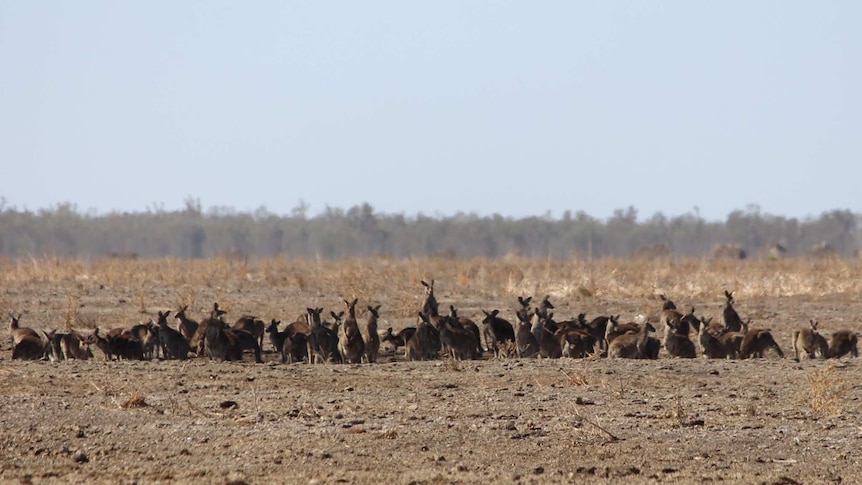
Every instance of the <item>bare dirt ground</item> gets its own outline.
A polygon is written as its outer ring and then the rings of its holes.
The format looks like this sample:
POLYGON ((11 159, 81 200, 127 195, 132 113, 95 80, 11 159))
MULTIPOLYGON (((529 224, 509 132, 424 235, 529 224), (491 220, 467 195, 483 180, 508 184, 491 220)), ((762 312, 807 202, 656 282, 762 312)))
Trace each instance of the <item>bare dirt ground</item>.
MULTIPOLYGON (((851 295, 744 296, 738 295, 736 309, 756 327, 771 328, 788 356, 741 361, 661 358, 657 361, 508 359, 504 360, 404 362, 402 355, 385 354, 378 364, 346 365, 282 364, 266 341, 264 363, 222 363, 201 359, 185 361, 105 362, 99 350, 92 361, 11 361, 11 343, 4 338, 0 348, 0 482, 67 483, 620 483, 859 483, 862 458, 862 384, 859 358, 793 362, 789 332, 816 316, 825 335, 839 329, 862 330, 862 302, 851 295)), ((48 330, 48 314, 58 318, 73 291, 78 311, 107 329, 111 321, 139 322, 157 309, 175 308, 174 293, 153 286, 138 303, 135 291, 92 282, 73 281, 35 281, 24 290, 5 287, 4 301, 9 310, 28 311, 21 324, 48 330)), ((291 320, 300 309, 317 304, 340 311, 340 294, 262 285, 199 291, 196 316, 217 296, 269 318, 291 320)), ((658 300, 606 297, 555 298, 557 315, 621 313, 625 319, 647 308, 660 307, 658 300)), ((513 321, 515 302, 511 294, 485 292, 479 297, 440 291, 440 306, 457 305, 461 314, 478 320, 483 308, 498 308, 513 321)), ((716 298, 675 297, 681 307, 697 306, 699 315, 720 316, 722 287, 715 289, 716 298)), ((409 317, 386 315, 386 295, 374 295, 383 304, 381 330, 413 324, 409 317)))

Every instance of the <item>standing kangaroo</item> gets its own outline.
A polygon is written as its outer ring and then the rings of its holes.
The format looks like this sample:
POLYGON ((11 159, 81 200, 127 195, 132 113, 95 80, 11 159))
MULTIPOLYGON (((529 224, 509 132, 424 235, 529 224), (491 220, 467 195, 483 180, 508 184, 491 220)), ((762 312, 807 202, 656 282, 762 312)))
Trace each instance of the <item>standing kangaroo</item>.
POLYGON ((176 319, 180 320, 179 329, 180 332, 190 343, 197 332, 200 325, 197 321, 187 317, 186 312, 188 309, 188 305, 184 305, 180 310, 176 312, 175 317, 176 319))
POLYGON ((419 280, 425 289, 426 296, 423 303, 422 312, 423 313, 428 316, 435 315, 439 315, 439 310, 438 303, 434 295, 434 285, 435 281, 432 279, 430 284, 423 280, 419 280))
POLYGON ((726 305, 722 313, 722 317, 725 329, 730 332, 738 332, 742 331, 742 320, 733 307, 733 292, 729 292, 725 289, 726 305))
POLYGON ((826 339, 821 335, 817 331, 818 322, 813 319, 809 321, 809 327, 795 330, 792 333, 792 345, 796 362, 799 361, 800 351, 804 352, 810 359, 814 359, 818 352, 822 358, 828 357, 828 345, 826 339))
POLYGON ((347 306, 347 316, 343 322, 342 329, 343 334, 339 340, 339 347, 343 360, 347 363, 361 363, 365 353, 365 343, 357 321, 355 309, 358 299, 351 301, 343 300, 347 306))
POLYGON ((163 357, 181 360, 187 360, 190 347, 189 343, 181 333, 173 328, 169 327, 167 320, 171 312, 169 310, 164 312, 158 311, 158 318, 159 338, 162 349, 163 357))
POLYGON ((368 305, 367 309, 369 313, 366 329, 367 333, 367 340, 365 348, 366 360, 370 363, 375 363, 379 352, 380 344, 380 337, 378 333, 378 328, 379 310, 382 305, 378 305, 374 307, 368 305))

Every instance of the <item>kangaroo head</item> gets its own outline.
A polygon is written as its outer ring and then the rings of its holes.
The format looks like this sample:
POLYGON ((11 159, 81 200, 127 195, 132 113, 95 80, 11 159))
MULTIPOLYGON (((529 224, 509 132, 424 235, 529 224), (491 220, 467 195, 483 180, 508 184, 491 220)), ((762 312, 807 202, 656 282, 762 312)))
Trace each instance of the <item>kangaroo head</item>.
POLYGON ((811 319, 809 323, 812 330, 815 332, 817 331, 818 321, 814 319, 811 319))
POLYGON ((425 287, 426 294, 433 296, 434 286, 434 279, 432 279, 430 284, 424 281, 425 280, 420 280, 421 284, 425 287))
POLYGON ((727 305, 732 305, 734 301, 733 298, 733 292, 729 292, 726 290, 724 290, 724 293, 727 301, 727 305))
POLYGON ((524 297, 518 296, 518 301, 521 306, 525 309, 529 308, 532 298, 531 296, 526 298, 524 297))
POLYGON ((676 306, 675 306, 674 302, 667 298, 664 294, 660 294, 660 297, 663 303, 662 311, 663 310, 676 310, 676 306))

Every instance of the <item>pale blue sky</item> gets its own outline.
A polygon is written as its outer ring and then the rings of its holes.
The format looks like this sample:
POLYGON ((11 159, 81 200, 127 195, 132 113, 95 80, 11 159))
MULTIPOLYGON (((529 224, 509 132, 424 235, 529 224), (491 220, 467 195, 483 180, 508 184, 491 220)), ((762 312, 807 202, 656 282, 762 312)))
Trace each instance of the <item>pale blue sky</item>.
POLYGON ((288 213, 303 198, 315 214, 327 206, 345 208, 368 201, 378 212, 435 215, 460 211, 520 217, 581 210, 601 219, 631 204, 645 218, 658 211, 677 216, 698 207, 707 219, 723 219, 733 210, 756 204, 771 214, 802 217, 833 209, 862 210, 862 1, 614 1, 578 2, 432 1, 293 2, 279 1, 0 1, 0 193, 9 205, 34 209, 72 201, 79 209, 141 211, 157 203, 169 210, 182 208, 187 197, 199 198, 203 206, 230 206, 246 212, 263 205, 276 214, 288 213))

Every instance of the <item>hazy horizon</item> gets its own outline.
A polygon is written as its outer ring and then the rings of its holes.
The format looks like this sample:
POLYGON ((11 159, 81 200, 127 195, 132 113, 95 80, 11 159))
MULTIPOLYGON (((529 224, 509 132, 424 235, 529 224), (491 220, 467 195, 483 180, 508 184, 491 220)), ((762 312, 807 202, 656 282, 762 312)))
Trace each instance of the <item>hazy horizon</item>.
POLYGON ((805 220, 833 210, 862 211, 858 180, 862 179, 862 65, 861 3, 846 1, 824 2, 779 1, 718 3, 617 1, 592 3, 554 1, 528 5, 514 2, 340 3, 190 1, 46 3, 9 0, 0 5, 0 156, 4 175, 0 189, 7 206, 39 210, 70 202, 82 212, 144 212, 149 208, 183 210, 187 199, 199 199, 203 208, 230 207, 245 213, 264 207, 274 214, 287 215, 304 200, 313 216, 328 207, 346 209, 368 202, 378 213, 414 215, 495 214, 516 218, 583 212, 601 220, 632 206, 642 220, 660 212, 669 217, 696 213, 710 222, 724 220, 731 212, 757 206, 766 214, 805 220))

